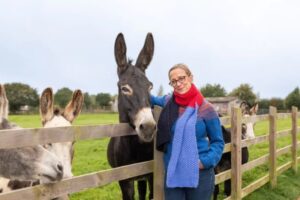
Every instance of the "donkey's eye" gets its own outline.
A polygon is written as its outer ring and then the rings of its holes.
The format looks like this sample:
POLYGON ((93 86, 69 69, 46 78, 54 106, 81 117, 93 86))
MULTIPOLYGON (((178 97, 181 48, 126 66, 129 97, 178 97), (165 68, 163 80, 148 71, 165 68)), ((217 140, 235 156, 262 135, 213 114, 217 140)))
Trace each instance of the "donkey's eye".
POLYGON ((127 84, 122 86, 121 87, 121 92, 126 95, 132 95, 133 91, 131 87, 127 84))
POLYGON ((128 88, 124 87, 120 88, 122 89, 122 92, 130 92, 130 90, 128 88))
POLYGON ((243 123, 242 125, 242 129, 245 129, 246 131, 247 127, 246 124, 243 123))
POLYGON ((48 148, 52 147, 52 143, 49 143, 44 145, 45 148, 48 148))

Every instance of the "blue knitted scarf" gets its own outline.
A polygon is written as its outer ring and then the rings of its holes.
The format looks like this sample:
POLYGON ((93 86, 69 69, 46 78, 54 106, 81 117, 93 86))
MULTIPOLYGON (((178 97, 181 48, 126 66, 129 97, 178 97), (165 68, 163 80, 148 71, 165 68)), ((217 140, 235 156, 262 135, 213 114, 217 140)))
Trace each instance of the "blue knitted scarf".
MULTIPOLYGON (((180 187, 186 187, 195 188, 198 186, 199 178, 199 161, 197 144, 196 135, 196 126, 198 109, 203 100, 203 97, 193 84, 191 89, 193 92, 192 98, 189 102, 184 112, 178 119, 176 123, 172 143, 172 150, 170 159, 168 164, 167 171, 167 177, 166 181, 167 187, 171 188, 180 187)), ((175 98, 176 101, 176 95, 175 98)))

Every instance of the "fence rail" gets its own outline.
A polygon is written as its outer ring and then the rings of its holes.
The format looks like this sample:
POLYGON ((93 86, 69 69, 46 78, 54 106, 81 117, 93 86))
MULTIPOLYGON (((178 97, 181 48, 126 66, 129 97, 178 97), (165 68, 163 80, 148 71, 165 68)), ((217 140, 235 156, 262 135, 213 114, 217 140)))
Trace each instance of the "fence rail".
POLYGON ((33 199, 38 199, 45 200, 52 199, 56 197, 65 195, 71 193, 78 192, 82 190, 90 188, 95 187, 103 186, 112 182, 122 180, 141 175, 151 173, 153 170, 153 161, 148 161, 139 163, 111 169, 96 172, 70 178, 57 182, 26 188, 11 192, 0 195, 0 200, 33 199))
POLYGON ((60 142, 77 141, 91 139, 98 139, 108 137, 113 137, 129 135, 134 135, 137 133, 126 123, 122 123, 118 124, 109 125, 87 126, 73 126, 65 127, 43 128, 31 128, 12 130, 0 130, 0 149, 5 148, 12 148, 30 146, 34 146, 39 144, 56 143, 60 142), (18 137, 18 140, 14 139, 18 137))
MULTIPOLYGON (((255 118, 252 117, 242 118, 240 109, 235 108, 231 117, 220 118, 223 125, 232 127, 232 143, 225 145, 224 152, 232 152, 232 169, 226 171, 216 175, 216 184, 220 183, 231 178, 234 185, 231 196, 226 199, 241 199, 265 184, 270 181, 274 187, 277 181, 276 178, 279 174, 292 167, 296 172, 298 162, 300 162, 300 157, 297 157, 297 151, 300 147, 300 142, 297 141, 297 133, 300 129, 297 125, 297 120, 300 115, 296 108, 293 107, 292 114, 288 113, 276 113, 276 109, 270 108, 270 115, 260 115, 255 118), (270 134, 257 137, 253 139, 241 141, 241 123, 252 122, 254 121, 270 120, 270 134), (242 147, 253 145, 268 141, 270 142, 270 150, 268 154, 242 165, 240 152, 242 147), (242 189, 242 173, 249 170, 269 162, 270 173, 242 189), (289 118, 292 117, 292 125, 291 129, 276 132, 276 120, 289 118), (276 138, 292 136, 292 144, 280 149, 276 149, 276 138), (277 166, 276 157, 292 151, 292 161, 281 166, 277 166)), ((163 200, 163 183, 164 171, 161 152, 154 151, 154 160, 116 168, 101 171, 74 177, 57 182, 48 184, 40 185, 11 192, 0 194, 0 200, 27 199, 47 199, 56 197, 94 187, 103 186, 112 182, 154 172, 154 200, 163 200)), ((130 135, 137 134, 128 124, 123 123, 111 125, 62 127, 10 130, 0 130, 0 149, 30 146, 41 144, 92 139, 130 135)), ((160 111, 156 111, 154 116, 157 120, 160 111)))

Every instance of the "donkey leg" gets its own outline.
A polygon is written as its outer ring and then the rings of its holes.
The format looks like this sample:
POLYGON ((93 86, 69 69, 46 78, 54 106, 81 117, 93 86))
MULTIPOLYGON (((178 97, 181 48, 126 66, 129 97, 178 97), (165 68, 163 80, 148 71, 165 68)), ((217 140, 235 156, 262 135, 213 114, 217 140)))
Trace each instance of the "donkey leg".
POLYGON ((215 185, 214 191, 214 195, 213 199, 216 200, 217 200, 217 199, 219 192, 219 185, 217 185, 219 184, 215 185))
POLYGON ((134 182, 129 180, 121 180, 123 181, 119 181, 119 183, 122 193, 122 199, 125 200, 134 200, 134 182))
POLYGON ((139 180, 138 182, 138 186, 139 200, 145 200, 146 198, 147 184, 146 180, 139 180))
POLYGON ((227 179, 224 183, 224 193, 228 196, 232 195, 231 194, 231 180, 229 179, 228 181, 227 179))
POLYGON ((149 194, 149 200, 152 200, 154 196, 153 193, 153 174, 151 174, 148 179, 149 194))
POLYGON ((241 154, 242 158, 242 164, 247 163, 249 159, 249 152, 247 147, 243 147, 242 150, 242 156, 241 154))

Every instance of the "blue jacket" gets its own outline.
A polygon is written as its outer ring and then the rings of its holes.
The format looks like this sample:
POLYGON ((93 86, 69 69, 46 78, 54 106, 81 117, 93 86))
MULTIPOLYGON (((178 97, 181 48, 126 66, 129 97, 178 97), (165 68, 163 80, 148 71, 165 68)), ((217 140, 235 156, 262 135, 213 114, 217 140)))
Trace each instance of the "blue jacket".
MULTIPOLYGON (((215 167, 221 158, 224 146, 224 142, 222 134, 221 124, 219 119, 218 114, 213 107, 208 101, 204 99, 203 103, 199 107, 197 117, 196 130, 196 134, 198 150, 199 159, 203 165, 206 169, 210 168, 215 167)), ((167 95, 162 97, 156 97, 151 95, 151 105, 157 105, 163 107, 165 106, 171 97, 171 95, 167 95)), ((167 147, 167 150, 164 156, 165 167, 167 167, 171 156, 172 147, 172 143, 170 142, 167 147)), ((179 116, 185 111, 185 107, 179 107, 179 116)), ((174 134, 174 131, 176 122, 172 126, 171 134, 174 134)))

